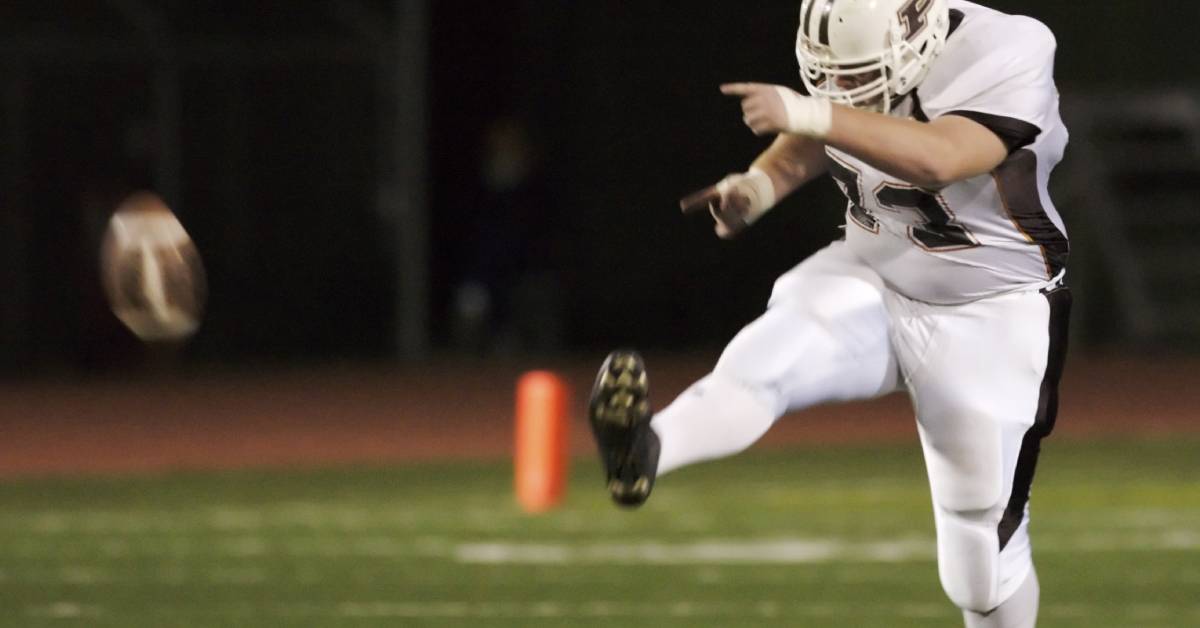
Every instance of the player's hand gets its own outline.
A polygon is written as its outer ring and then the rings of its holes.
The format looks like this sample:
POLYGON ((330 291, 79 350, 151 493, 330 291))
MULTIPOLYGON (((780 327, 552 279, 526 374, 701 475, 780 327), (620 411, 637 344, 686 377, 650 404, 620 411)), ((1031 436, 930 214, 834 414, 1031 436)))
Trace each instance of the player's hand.
POLYGON ((741 98, 744 123, 757 135, 788 133, 823 138, 829 131, 832 125, 832 109, 829 101, 803 96, 784 86, 760 83, 729 83, 719 86, 722 94, 741 98))
POLYGON ((748 172, 729 175, 716 184, 691 194, 680 200, 680 207, 685 214, 692 214, 706 209, 714 219, 716 235, 723 239, 730 239, 737 235, 773 206, 775 202, 773 184, 765 172, 753 168, 748 172))
POLYGON ((749 198, 736 190, 731 190, 726 195, 721 192, 718 185, 713 185, 688 195, 680 201, 681 210, 686 214, 694 214, 704 209, 708 210, 715 222, 715 231, 718 237, 725 239, 733 238, 748 226, 745 216, 749 211, 750 205, 749 198))

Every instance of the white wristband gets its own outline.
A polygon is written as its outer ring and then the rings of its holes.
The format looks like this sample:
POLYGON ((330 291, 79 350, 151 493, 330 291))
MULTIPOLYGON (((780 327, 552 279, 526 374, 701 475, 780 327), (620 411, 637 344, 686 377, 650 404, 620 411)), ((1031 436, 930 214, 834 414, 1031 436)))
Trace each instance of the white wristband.
POLYGON ((745 173, 731 175, 721 180, 717 185, 718 191, 724 196, 728 194, 731 189, 735 189, 749 199, 749 206, 743 220, 748 226, 753 223, 775 205, 777 199, 771 177, 764 171, 756 167, 752 167, 745 173))
POLYGON ((782 86, 775 86, 776 91, 782 100, 787 114, 788 124, 786 132, 820 139, 826 137, 832 126, 832 107, 829 101, 821 99, 802 96, 792 90, 782 86))

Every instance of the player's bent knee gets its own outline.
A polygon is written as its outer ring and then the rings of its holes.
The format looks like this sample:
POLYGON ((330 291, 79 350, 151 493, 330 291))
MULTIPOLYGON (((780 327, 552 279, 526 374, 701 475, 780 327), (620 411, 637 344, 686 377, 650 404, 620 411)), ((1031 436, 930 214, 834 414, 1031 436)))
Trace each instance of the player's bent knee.
POLYGON ((775 413, 782 414, 788 405, 782 391, 794 376, 797 364, 809 357, 819 367, 826 358, 828 340, 819 327, 797 320, 787 308, 777 308, 768 311, 758 319, 742 329, 726 347, 714 368, 712 375, 749 390, 775 413))
POLYGON ((1001 601, 999 597, 1000 568, 999 547, 995 521, 996 517, 993 510, 943 510, 938 515, 938 559, 940 580, 946 594, 955 605, 964 610, 985 613, 997 607, 1001 601))
POLYGON ((830 315, 813 312, 814 305, 790 302, 776 305, 741 330, 726 347, 714 369, 714 373, 734 379, 773 398, 772 407, 780 413, 786 410, 797 390, 807 393, 799 395, 821 401, 837 398, 866 396, 880 387, 879 380, 887 378, 881 366, 887 364, 886 323, 878 324, 879 356, 862 357, 851 353, 850 347, 864 344, 862 330, 876 328, 868 323, 853 331, 846 327, 844 321, 830 315), (855 394, 845 393, 842 388, 853 388, 855 394))

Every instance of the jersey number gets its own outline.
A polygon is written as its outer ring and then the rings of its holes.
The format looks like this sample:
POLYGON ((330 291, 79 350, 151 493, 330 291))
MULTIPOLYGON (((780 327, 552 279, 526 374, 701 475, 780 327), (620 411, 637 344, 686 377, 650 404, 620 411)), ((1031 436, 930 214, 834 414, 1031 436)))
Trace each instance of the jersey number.
MULTIPOLYGON (((951 214, 940 196, 915 187, 884 183, 875 192, 875 200, 878 205, 899 211, 916 211, 924 223, 910 227, 910 236, 925 249, 933 251, 978 247, 978 242, 966 228, 954 222, 951 214)), ((878 233, 878 220, 864 205, 861 178, 859 173, 835 159, 830 159, 830 172, 843 190, 850 201, 849 213, 856 222, 871 232, 878 233)))

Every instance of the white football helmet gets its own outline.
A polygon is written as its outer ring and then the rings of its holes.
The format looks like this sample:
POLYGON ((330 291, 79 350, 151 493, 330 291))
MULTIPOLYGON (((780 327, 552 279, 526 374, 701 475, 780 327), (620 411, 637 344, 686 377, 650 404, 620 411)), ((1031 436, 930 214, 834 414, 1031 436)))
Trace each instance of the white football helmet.
POLYGON ((905 95, 924 79, 932 63, 944 46, 950 22, 947 0, 802 0, 796 51, 804 84, 812 96, 825 98, 838 103, 887 113, 905 95))

